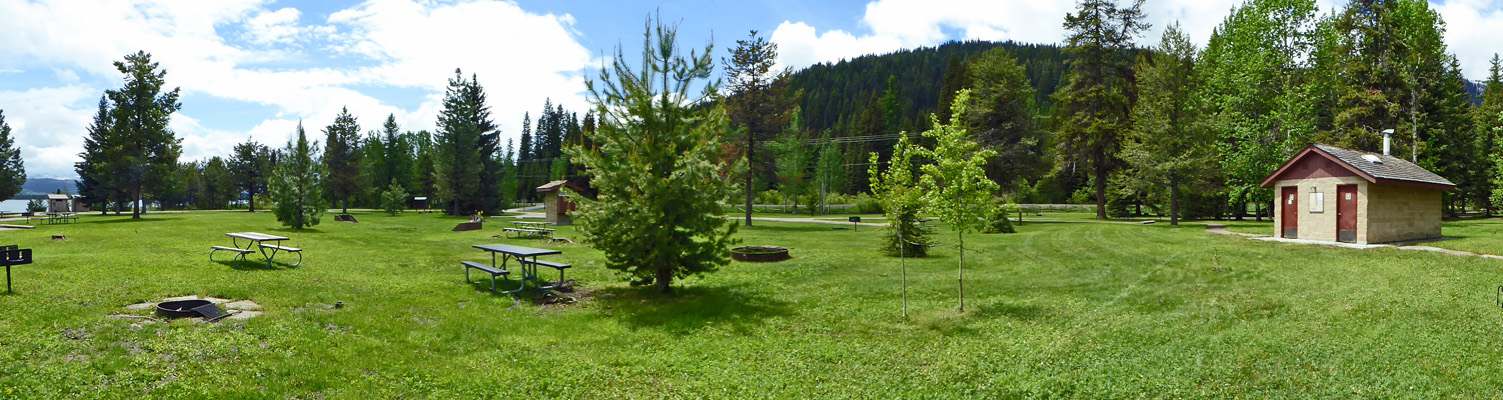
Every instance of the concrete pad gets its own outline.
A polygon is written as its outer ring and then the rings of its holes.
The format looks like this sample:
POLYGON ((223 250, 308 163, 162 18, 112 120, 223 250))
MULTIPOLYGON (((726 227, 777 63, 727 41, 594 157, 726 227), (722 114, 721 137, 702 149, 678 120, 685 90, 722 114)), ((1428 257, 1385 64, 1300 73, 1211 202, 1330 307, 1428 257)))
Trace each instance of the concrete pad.
POLYGON ((222 304, 227 303, 231 301, 230 299, 219 298, 215 297, 205 297, 202 299, 211 301, 214 304, 222 304))
POLYGON ((157 303, 147 302, 142 303, 138 303, 125 306, 125 309, 131 311, 139 311, 150 310, 154 309, 157 303))
POLYGON ((259 304, 249 300, 242 300, 229 303, 224 305, 225 308, 231 310, 261 310, 262 308, 259 304))
POLYGON ((234 320, 245 320, 263 315, 261 311, 241 311, 241 312, 225 317, 225 319, 234 320))
POLYGON ((1469 252, 1446 249, 1424 246, 1405 246, 1397 248, 1401 250, 1416 251, 1424 251, 1460 256, 1478 256, 1478 254, 1469 252))
POLYGON ((189 300, 195 300, 199 299, 199 296, 193 295, 184 295, 186 296, 171 297, 164 299, 164 302, 176 301, 189 300))
POLYGON ((1337 242, 1319 240, 1299 239, 1292 239, 1268 237, 1257 237, 1251 239, 1256 240, 1296 244, 1320 245, 1356 249, 1367 249, 1391 247, 1391 245, 1377 244, 1360 244, 1337 242))

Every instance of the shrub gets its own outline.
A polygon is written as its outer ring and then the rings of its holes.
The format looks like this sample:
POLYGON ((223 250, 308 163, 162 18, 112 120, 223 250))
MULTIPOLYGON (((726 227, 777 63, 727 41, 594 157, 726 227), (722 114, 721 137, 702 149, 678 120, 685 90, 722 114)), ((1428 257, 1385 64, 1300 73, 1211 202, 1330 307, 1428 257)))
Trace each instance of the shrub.
POLYGON ((1016 231, 1008 218, 1008 216, 1019 209, 1016 205, 998 205, 993 207, 993 213, 989 216, 986 224, 982 227, 981 232, 985 234, 1004 233, 1015 233, 1016 231))
POLYGON ((32 199, 28 201, 28 202, 26 207, 27 211, 35 213, 36 212, 46 212, 46 206, 44 200, 40 199, 32 199))
POLYGON ((855 203, 855 212, 859 214, 880 214, 884 213, 884 208, 881 201, 870 198, 865 198, 855 203))
POLYGON ((383 209, 390 215, 395 215, 401 212, 405 207, 406 190, 394 180, 385 192, 383 192, 381 196, 383 209))

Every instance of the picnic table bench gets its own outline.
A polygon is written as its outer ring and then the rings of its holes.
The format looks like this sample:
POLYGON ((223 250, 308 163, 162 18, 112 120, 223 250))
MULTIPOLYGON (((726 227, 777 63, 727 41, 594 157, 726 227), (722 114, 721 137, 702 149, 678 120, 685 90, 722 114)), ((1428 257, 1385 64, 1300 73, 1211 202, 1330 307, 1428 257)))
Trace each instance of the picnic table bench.
POLYGON ((515 228, 503 228, 503 233, 509 238, 522 238, 531 236, 541 239, 546 239, 552 237, 554 229, 547 228, 525 227, 519 227, 515 228))
POLYGON ((471 283, 469 276, 469 269, 475 269, 491 275, 491 292, 501 294, 513 294, 525 290, 527 281, 533 281, 537 290, 551 290, 563 287, 563 271, 571 265, 559 263, 537 260, 537 256, 561 254, 559 250, 529 248, 520 246, 498 244, 496 245, 474 245, 473 247, 491 253, 492 262, 489 266, 482 263, 466 261, 460 261, 465 269, 466 282, 471 283), (521 276, 519 280, 519 285, 515 290, 497 291, 495 280, 496 276, 509 276, 510 272, 506 265, 511 258, 517 259, 521 269, 521 276), (538 285, 537 267, 541 265, 561 271, 559 283, 552 286, 544 286, 538 285), (497 254, 501 254, 500 265, 497 265, 497 254))
POLYGON ((302 263, 301 248, 282 246, 281 242, 290 238, 254 232, 236 232, 224 234, 231 237, 233 246, 211 246, 210 259, 213 260, 213 254, 218 251, 229 251, 237 255, 229 261, 240 260, 246 260, 246 255, 259 251, 265 259, 268 267, 272 267, 272 262, 277 253, 282 252, 297 254, 299 260, 289 266, 296 267, 302 263), (238 240, 247 240, 247 245, 243 248, 239 247, 238 240), (275 242, 273 245, 264 242, 275 242), (272 250, 268 255, 267 249, 272 250))

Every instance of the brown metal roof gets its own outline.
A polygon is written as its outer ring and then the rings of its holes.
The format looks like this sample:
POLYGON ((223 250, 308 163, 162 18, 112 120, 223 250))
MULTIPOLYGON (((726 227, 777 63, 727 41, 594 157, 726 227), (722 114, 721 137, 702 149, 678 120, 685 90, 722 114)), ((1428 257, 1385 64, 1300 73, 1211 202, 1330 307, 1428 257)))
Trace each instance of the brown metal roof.
POLYGON ((1369 182, 1390 185, 1423 187, 1435 189, 1450 190, 1456 186, 1453 182, 1410 162, 1397 157, 1324 145, 1312 145, 1301 152, 1263 181, 1261 186, 1268 187, 1291 166, 1301 159, 1314 153, 1333 160, 1356 173, 1369 182), (1375 157, 1379 162, 1373 162, 1364 158, 1365 154, 1375 157))

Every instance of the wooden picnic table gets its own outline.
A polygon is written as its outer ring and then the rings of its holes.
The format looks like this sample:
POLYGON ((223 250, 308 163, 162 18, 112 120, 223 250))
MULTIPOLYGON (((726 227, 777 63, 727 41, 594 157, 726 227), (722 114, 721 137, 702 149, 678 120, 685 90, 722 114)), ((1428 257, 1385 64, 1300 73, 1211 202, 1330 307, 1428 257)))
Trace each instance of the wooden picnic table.
POLYGON ((246 254, 253 252, 252 248, 260 251, 267 263, 267 267, 271 267, 274 258, 278 251, 298 254, 299 260, 290 266, 299 266, 302 260, 301 249, 281 246, 281 242, 290 239, 285 237, 255 232, 234 232, 224 234, 232 238, 233 247, 213 246, 210 255, 211 261, 214 251, 231 251, 239 254, 235 258, 244 260, 246 254), (241 248, 237 242, 241 239, 247 240, 247 247, 241 248), (274 244, 268 244, 264 242, 277 242, 274 244), (270 254, 267 253, 267 248, 271 250, 270 254))
POLYGON ((461 262, 466 268, 466 281, 469 282, 468 273, 470 268, 477 269, 490 273, 492 277, 492 292, 508 294, 517 293, 525 289, 527 281, 533 281, 537 290, 549 290, 563 287, 563 269, 569 268, 569 265, 539 261, 537 256, 562 254, 560 250, 546 249, 541 249, 501 244, 489 244, 485 245, 474 245, 472 247, 491 253, 492 262, 488 269, 482 264, 470 262, 461 262), (520 284, 517 289, 501 292, 497 292, 495 288, 495 277, 509 275, 508 261, 513 258, 517 259, 521 271, 520 284), (539 282, 537 270, 539 264, 560 270, 560 280, 558 284, 551 286, 542 286, 539 282), (500 265, 497 264, 497 254, 500 254, 500 265))

